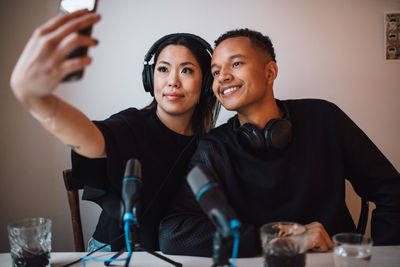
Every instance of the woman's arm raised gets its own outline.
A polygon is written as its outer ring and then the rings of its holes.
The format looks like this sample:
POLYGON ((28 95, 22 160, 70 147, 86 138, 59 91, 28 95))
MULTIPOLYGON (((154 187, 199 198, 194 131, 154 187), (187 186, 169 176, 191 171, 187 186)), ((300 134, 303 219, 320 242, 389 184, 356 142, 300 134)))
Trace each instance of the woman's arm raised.
POLYGON ((105 143, 103 135, 95 125, 79 110, 59 98, 52 93, 63 78, 69 73, 82 69, 91 63, 91 59, 88 55, 78 58, 68 58, 69 53, 80 46, 97 46, 97 41, 90 37, 78 34, 79 31, 99 21, 101 16, 89 12, 85 9, 51 19, 36 29, 24 49, 12 73, 10 82, 12 90, 17 98, 47 130, 58 138, 65 144, 70 146, 78 153, 84 156, 93 158, 105 156, 105 143))

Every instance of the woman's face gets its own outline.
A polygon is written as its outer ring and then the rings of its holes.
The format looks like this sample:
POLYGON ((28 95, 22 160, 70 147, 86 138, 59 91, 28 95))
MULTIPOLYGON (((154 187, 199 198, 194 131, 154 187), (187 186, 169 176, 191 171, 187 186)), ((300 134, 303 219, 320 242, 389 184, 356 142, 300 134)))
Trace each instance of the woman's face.
POLYGON ((160 53, 155 64, 154 77, 154 95, 157 102, 157 111, 160 116, 171 116, 186 115, 191 116, 200 97, 202 78, 202 73, 199 63, 189 49, 181 45, 168 45, 160 53))

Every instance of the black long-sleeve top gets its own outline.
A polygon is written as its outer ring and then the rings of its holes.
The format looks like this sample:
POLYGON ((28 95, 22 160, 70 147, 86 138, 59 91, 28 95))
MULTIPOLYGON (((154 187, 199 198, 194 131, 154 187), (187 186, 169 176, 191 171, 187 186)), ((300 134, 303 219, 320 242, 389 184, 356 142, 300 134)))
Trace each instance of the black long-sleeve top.
POLYGON ((140 226, 138 232, 142 247, 153 250, 159 250, 158 237, 158 232, 161 219, 164 215, 169 204, 183 181, 188 165, 197 145, 197 137, 181 135, 167 128, 159 119, 154 110, 147 109, 139 110, 135 108, 130 108, 115 114, 106 120, 94 122, 105 138, 107 158, 91 159, 72 153, 72 177, 85 184, 83 199, 92 201, 98 204, 102 209, 93 237, 100 242, 110 244, 113 251, 117 251, 125 247, 125 237, 116 239, 124 233, 121 221, 121 190, 124 171, 127 160, 134 157, 141 162, 143 186, 141 190, 137 216, 140 226))
MULTIPOLYGON (((233 119, 213 130, 201 141, 190 165, 200 165, 206 168, 226 195, 229 203, 236 212, 242 224, 239 249, 239 257, 255 256, 261 253, 259 227, 266 223, 277 221, 291 221, 306 224, 316 221, 321 223, 330 235, 341 232, 355 232, 355 226, 345 203, 345 178, 350 181, 358 195, 376 204, 376 208, 373 212, 371 234, 375 245, 400 245, 400 175, 373 143, 344 112, 335 105, 327 101, 311 99, 281 101, 287 104, 293 129, 293 136, 288 148, 280 155, 257 156, 249 152, 240 145, 237 139, 233 124, 233 119)), ((173 254, 212 256, 212 239, 215 228, 200 208, 187 184, 183 185, 167 217, 162 220, 160 227, 160 247, 163 252, 173 254)))

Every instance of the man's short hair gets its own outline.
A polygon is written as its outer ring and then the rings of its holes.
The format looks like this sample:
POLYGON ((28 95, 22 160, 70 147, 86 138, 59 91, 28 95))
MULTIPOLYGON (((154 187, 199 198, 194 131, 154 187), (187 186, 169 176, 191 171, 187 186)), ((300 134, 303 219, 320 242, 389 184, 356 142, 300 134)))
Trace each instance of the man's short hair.
POLYGON ((233 30, 226 32, 219 37, 214 43, 215 44, 215 48, 223 41, 227 39, 238 37, 245 37, 249 38, 252 44, 253 45, 265 51, 271 56, 271 61, 272 59, 275 63, 276 61, 276 57, 273 45, 269 37, 264 35, 261 33, 257 31, 251 30, 247 28, 243 28, 245 29, 239 29, 233 30))

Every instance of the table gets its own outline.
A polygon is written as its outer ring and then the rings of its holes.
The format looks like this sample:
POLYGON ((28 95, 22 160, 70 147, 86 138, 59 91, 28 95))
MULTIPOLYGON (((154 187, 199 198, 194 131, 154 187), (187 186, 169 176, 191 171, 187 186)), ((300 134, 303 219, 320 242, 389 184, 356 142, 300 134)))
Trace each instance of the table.
MULTIPOLYGON (((381 247, 373 247, 373 255, 371 260, 370 267, 396 267, 400 266, 400 246, 385 246, 381 247)), ((171 267, 172 265, 161 260, 145 252, 134 252, 129 266, 144 267, 155 267, 153 266, 171 267)), ((333 261, 332 252, 325 253, 307 253, 306 267, 333 267, 333 261)), ((212 259, 203 257, 180 256, 166 255, 168 258, 181 263, 185 266, 195 267, 212 266, 212 259)), ((51 255, 51 267, 60 267, 85 255, 87 253, 65 252, 53 252, 51 255)), ((260 256, 253 258, 241 258, 236 260, 236 266, 240 267, 257 266, 263 266, 263 260, 260 256)), ((11 258, 9 253, 0 253, 0 266, 4 267, 11 266, 11 258)), ((89 260, 85 262, 87 267, 104 266, 104 264, 100 262, 96 262, 89 260)), ((115 253, 97 253, 95 257, 102 257, 109 258, 115 253)), ((112 266, 123 266, 125 262, 114 262, 112 266)), ((72 266, 76 267, 81 266, 81 262, 72 266)), ((127 254, 123 254, 122 257, 127 254)))

